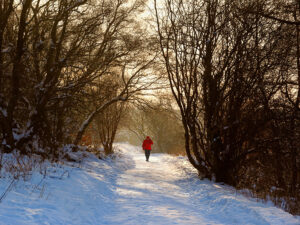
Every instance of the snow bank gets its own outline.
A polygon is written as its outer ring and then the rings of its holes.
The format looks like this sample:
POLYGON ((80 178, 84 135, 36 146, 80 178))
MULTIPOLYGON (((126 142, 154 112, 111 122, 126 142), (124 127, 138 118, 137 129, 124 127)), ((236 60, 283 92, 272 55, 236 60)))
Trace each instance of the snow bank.
MULTIPOLYGON (((175 157, 163 154, 151 154, 150 162, 146 162, 143 153, 139 148, 126 144, 119 144, 115 147, 120 149, 116 154, 120 157, 100 160, 95 156, 88 153, 82 164, 68 164, 49 167, 46 172, 47 177, 35 170, 31 179, 27 181, 21 180, 14 184, 12 189, 0 204, 0 224, 81 224, 207 224, 300 224, 300 219, 293 216, 270 204, 257 203, 255 200, 247 199, 228 186, 220 185, 206 180, 202 181, 197 178, 196 171, 192 168, 184 157, 175 157)), ((0 185, 0 194, 4 193, 11 181, 7 179, 2 179, 0 185)))

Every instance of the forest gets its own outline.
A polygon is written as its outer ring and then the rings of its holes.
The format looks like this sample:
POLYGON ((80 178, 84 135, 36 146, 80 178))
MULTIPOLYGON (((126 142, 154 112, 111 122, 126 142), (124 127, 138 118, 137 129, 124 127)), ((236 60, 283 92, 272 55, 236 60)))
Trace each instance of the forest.
POLYGON ((81 145, 93 150, 95 145, 103 146, 106 156, 114 153, 113 143, 120 137, 130 133, 137 146, 147 134, 156 141, 155 151, 171 154, 184 154, 198 173, 200 179, 208 179, 233 186, 237 189, 248 189, 256 197, 271 201, 291 213, 300 215, 300 4, 299 0, 96 0, 0 0, 0 174, 11 173, 17 179, 29 170, 33 162, 40 163, 46 160, 53 162, 70 157, 63 151, 67 145, 77 152, 81 145))

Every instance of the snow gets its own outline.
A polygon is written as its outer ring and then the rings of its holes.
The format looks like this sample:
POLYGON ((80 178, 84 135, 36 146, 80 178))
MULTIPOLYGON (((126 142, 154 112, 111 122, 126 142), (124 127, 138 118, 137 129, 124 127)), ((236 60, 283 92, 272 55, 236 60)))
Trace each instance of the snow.
POLYGON ((8 47, 4 49, 3 48, 2 53, 7 53, 11 52, 11 47, 8 47))
POLYGON ((93 116, 95 115, 96 111, 93 111, 88 117, 81 125, 80 130, 79 128, 79 132, 82 132, 87 126, 93 116))
POLYGON ((14 140, 18 141, 25 136, 24 133, 19 133, 13 132, 13 134, 14 140))
POLYGON ((0 106, 0 111, 4 117, 7 117, 7 110, 1 107, 0 106))
POLYGON ((44 41, 40 40, 35 44, 36 49, 37 48, 40 48, 44 43, 44 41))
MULTIPOLYGON (((208 224, 278 224, 293 225, 300 224, 300 219, 270 204, 259 203, 236 192, 233 188, 206 180, 199 180, 196 172, 190 165, 185 157, 177 157, 164 154, 151 154, 150 162, 146 162, 141 148, 122 143, 115 146, 118 150, 117 157, 100 160, 95 156, 89 153, 85 153, 87 156, 81 164, 69 163, 49 167, 45 172, 47 177, 37 171, 33 173, 32 177, 26 181, 20 180, 14 184, 12 189, 0 203, 0 224, 81 224, 208 224)), ((3 178, 0 184, 0 196, 8 188, 11 182, 8 178, 3 178)))

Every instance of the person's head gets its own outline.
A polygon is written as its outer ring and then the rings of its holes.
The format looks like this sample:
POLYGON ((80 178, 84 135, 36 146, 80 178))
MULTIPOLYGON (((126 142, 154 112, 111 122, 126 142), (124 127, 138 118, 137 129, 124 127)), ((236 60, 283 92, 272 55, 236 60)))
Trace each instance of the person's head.
POLYGON ((148 136, 146 136, 146 139, 150 139, 150 137, 148 136))

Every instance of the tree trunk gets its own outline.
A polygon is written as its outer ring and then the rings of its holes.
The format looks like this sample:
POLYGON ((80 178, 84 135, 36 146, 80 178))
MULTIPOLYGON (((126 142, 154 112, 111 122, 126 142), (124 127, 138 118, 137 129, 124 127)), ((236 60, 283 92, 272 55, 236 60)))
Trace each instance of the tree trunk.
POLYGON ((78 145, 81 140, 83 135, 87 128, 90 123, 92 122, 96 115, 103 111, 105 109, 112 104, 118 101, 126 101, 121 97, 123 96, 118 96, 105 103, 99 107, 89 115, 89 116, 82 124, 78 132, 77 133, 76 137, 73 143, 75 144, 73 145, 78 145))
POLYGON ((20 96, 19 91, 20 86, 19 85, 20 78, 22 74, 23 70, 22 62, 21 62, 24 51, 25 37, 26 21, 28 14, 29 9, 31 5, 32 0, 27 0, 23 3, 23 7, 21 13, 19 25, 17 45, 15 54, 13 62, 12 76, 11 81, 11 96, 9 100, 7 111, 7 118, 6 122, 7 134, 7 141, 10 146, 11 146, 11 150, 13 149, 15 145, 15 141, 13 136, 14 116, 13 114, 18 100, 20 96))

